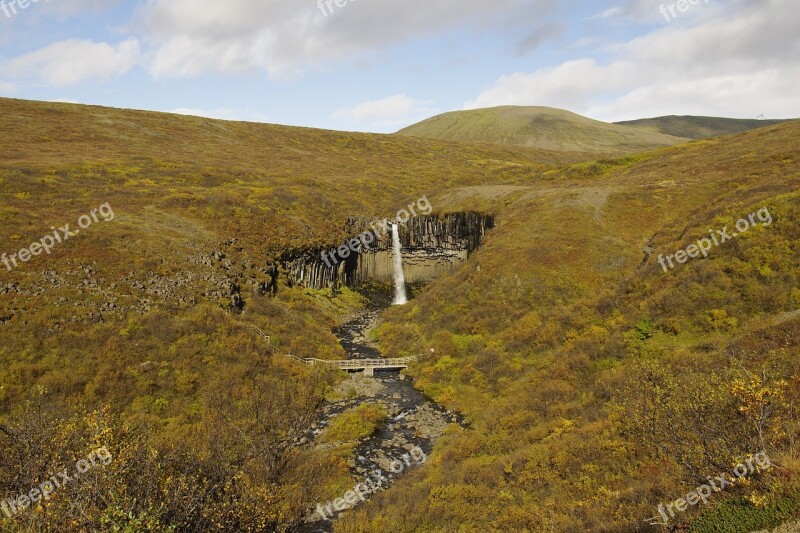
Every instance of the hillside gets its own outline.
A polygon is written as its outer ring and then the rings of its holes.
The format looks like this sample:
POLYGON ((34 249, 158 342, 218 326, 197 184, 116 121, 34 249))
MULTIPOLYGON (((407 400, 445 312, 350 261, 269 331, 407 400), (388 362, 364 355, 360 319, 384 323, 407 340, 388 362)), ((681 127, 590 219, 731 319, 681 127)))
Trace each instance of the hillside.
POLYGON ((366 298, 348 289, 314 291, 291 285, 274 264, 281 255, 337 244, 349 236, 344 225, 350 216, 389 216, 418 198, 444 188, 488 183, 499 178, 514 184, 584 156, 513 147, 484 147, 381 135, 355 134, 88 106, 0 99, 0 132, 7 141, 0 152, 0 442, 0 495, 17 494, 41 483, 41 473, 64 467, 98 446, 107 446, 115 460, 103 470, 93 471, 92 483, 77 485, 51 499, 46 512, 28 512, 9 525, 1 509, 0 528, 10 531, 104 529, 110 521, 127 531, 262 531, 295 526, 316 501, 331 498, 350 482, 347 454, 298 446, 342 376, 319 369, 305 369, 271 353, 328 359, 345 356, 332 330, 365 308, 366 298), (47 253, 30 243, 51 240, 47 253), (271 336, 268 343, 253 326, 271 336))
MULTIPOLYGON (((495 216, 495 226, 463 267, 424 286, 406 306, 391 308, 374 334, 387 358, 430 353, 408 371, 431 398, 466 417, 464 427, 450 425, 425 464, 335 523, 335 531, 661 531, 644 525, 660 502, 670 502, 763 449, 777 466, 680 515, 675 524, 703 533, 771 527, 800 515, 800 422, 796 410, 800 394, 800 121, 616 158, 587 159, 586 151, 623 151, 679 142, 654 134, 655 145, 617 127, 554 111, 536 112, 559 150, 315 130, 84 106, 0 99, 0 253, 11 254, 107 203, 114 213, 15 269, 0 267, 0 496, 38 485, 38 476, 103 444, 113 452, 114 462, 8 525, 9 531, 59 530, 182 531, 287 531, 297 527, 307 510, 351 487, 352 449, 315 448, 302 439, 343 377, 335 372, 297 365, 275 353, 332 360, 344 354, 332 330, 366 307, 366 297, 352 290, 307 290, 270 271, 279 254, 341 243, 350 216, 387 216, 425 194, 437 213, 475 211, 495 216), (666 273, 657 261, 753 213, 753 228, 666 273), (252 326, 272 336, 268 343, 252 326)), ((345 418, 341 433, 375 427, 345 418)))
POLYGON ((642 151, 678 144, 687 140, 640 128, 635 128, 593 120, 567 111, 544 107, 526 107, 507 106, 493 108, 451 112, 433 117, 399 131, 397 135, 432 139, 481 142, 531 147, 548 150, 584 152, 610 156, 642 151))
POLYGON ((800 123, 795 122, 719 139, 671 148, 614 164, 594 163, 546 174, 554 180, 515 187, 465 187, 443 193, 454 210, 477 204, 497 215, 497 227, 468 265, 455 275, 434 282, 411 306, 395 309, 382 331, 384 351, 395 357, 433 346, 437 352, 414 371, 419 385, 435 399, 467 415, 472 430, 450 435, 437 449, 440 459, 423 474, 401 482, 406 498, 389 495, 344 519, 340 532, 375 531, 388 524, 403 524, 399 531, 456 530, 467 515, 474 530, 519 531, 662 531, 645 524, 660 504, 672 501, 752 454, 765 450, 781 469, 688 511, 671 522, 680 530, 746 532, 773 527, 800 514, 800 459, 796 445, 800 421, 791 406, 800 398, 800 144, 800 123), (667 273, 658 262, 717 230, 732 230, 738 220, 765 207, 774 221, 768 226, 756 220, 758 227, 667 273))
POLYGON ((640 129, 646 131, 685 138, 702 139, 734 134, 778 124, 790 121, 786 120, 731 119, 727 118, 691 116, 667 116, 661 117, 618 122, 616 124, 640 129))
MULTIPOLYGON (((86 195, 109 191, 108 200, 118 199, 133 207, 149 206, 184 213, 191 212, 205 223, 213 222, 215 234, 238 231, 252 221, 277 232, 265 245, 279 248, 301 236, 305 242, 335 242, 339 224, 324 228, 319 222, 335 216, 340 224, 351 214, 375 215, 408 202, 407 198, 427 190, 432 179, 444 186, 485 183, 501 176, 509 182, 527 178, 530 172, 590 158, 587 154, 509 147, 484 147, 373 134, 346 133, 276 125, 215 120, 181 115, 0 98, 0 134, 7 140, 0 154, 0 164, 13 176, 23 175, 14 182, 20 194, 59 201, 59 187, 69 190, 73 177, 79 177, 86 195), (30 175, 48 175, 40 181, 30 175)), ((50 206, 20 202, 18 198, 3 206, 20 216, 25 225, 38 219, 37 210, 50 206)), ((258 237, 245 232, 239 238, 258 237)))

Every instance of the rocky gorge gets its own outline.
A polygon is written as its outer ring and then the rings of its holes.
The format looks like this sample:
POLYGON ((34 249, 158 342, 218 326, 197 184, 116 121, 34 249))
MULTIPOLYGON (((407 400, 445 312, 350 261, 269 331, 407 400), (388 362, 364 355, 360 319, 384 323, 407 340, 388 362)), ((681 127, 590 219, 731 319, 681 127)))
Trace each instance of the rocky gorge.
MULTIPOLYGON (((443 408, 414 387, 412 379, 401 373, 380 370, 372 377, 357 373, 352 374, 338 385, 336 395, 345 399, 329 402, 324 408, 320 420, 313 425, 303 443, 323 447, 341 444, 315 444, 315 439, 331 424, 335 417, 366 402, 379 404, 386 412, 387 418, 371 435, 359 441, 349 462, 350 471, 354 485, 374 479, 380 480, 374 492, 386 490, 400 477, 421 466, 432 452, 435 443, 451 424, 465 425, 461 415, 443 408), (420 450, 424 458, 399 471, 391 464, 414 450, 420 450)), ((369 332, 379 324, 382 308, 374 308, 345 324, 335 332, 350 359, 380 358, 383 354, 370 339, 369 332)), ((348 510, 335 511, 332 516, 320 516, 319 511, 311 509, 303 524, 294 531, 301 533, 326 533, 333 530, 333 522, 338 515, 348 510)))
MULTIPOLYGON (((436 214, 414 217, 404 224, 399 225, 405 280, 409 283, 423 283, 456 269, 477 249, 487 232, 495 226, 493 216, 472 212, 462 212, 443 215, 436 214)), ((369 247, 355 251, 339 263, 323 260, 322 254, 325 250, 313 250, 308 252, 287 254, 282 260, 282 265, 291 283, 315 289, 341 286, 356 287, 370 282, 391 283, 393 279, 392 250, 391 234, 367 230, 373 233, 369 247)), ((355 234, 367 227, 366 221, 351 220, 349 224, 355 234)))

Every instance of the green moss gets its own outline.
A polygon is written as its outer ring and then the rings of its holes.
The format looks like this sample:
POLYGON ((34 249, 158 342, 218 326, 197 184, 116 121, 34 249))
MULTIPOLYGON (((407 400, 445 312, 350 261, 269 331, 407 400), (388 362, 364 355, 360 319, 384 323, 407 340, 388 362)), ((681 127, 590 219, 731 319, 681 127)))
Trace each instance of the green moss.
POLYGON ((380 423, 386 419, 387 415, 384 407, 378 404, 366 403, 360 405, 354 409, 341 414, 334 418, 330 425, 322 434, 319 439, 321 443, 352 443, 369 436, 373 433, 380 423))
POLYGON ((732 498, 706 512, 691 522, 690 533, 745 533, 753 531, 776 527, 790 520, 800 517, 800 491, 796 491, 790 494, 786 494, 771 498, 763 507, 757 508, 742 498, 732 498))

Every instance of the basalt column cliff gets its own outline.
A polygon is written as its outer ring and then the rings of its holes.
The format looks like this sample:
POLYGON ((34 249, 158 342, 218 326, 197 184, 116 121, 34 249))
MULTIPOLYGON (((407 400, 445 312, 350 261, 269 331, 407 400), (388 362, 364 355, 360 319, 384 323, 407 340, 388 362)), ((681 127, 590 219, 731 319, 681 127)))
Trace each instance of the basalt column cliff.
MULTIPOLYGON (((444 215, 427 215, 413 218, 399 228, 403 259, 403 266, 406 282, 411 283, 425 282, 458 268, 480 244, 487 231, 493 227, 494 221, 492 216, 469 212, 444 215)), ((320 253, 304 254, 284 262, 291 282, 318 289, 329 287, 339 284, 354 287, 367 282, 393 283, 392 235, 389 231, 382 234, 374 234, 375 242, 367 249, 355 253, 339 264, 330 266, 322 261, 320 253)))

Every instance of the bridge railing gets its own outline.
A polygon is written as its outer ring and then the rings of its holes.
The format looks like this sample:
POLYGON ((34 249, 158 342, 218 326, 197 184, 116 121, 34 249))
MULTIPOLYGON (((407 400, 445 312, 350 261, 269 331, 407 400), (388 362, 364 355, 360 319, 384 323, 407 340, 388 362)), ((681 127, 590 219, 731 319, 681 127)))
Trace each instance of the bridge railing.
MULTIPOLYGON (((300 358, 291 354, 283 354, 284 357, 289 357, 300 363, 311 366, 319 364, 334 366, 343 369, 380 368, 406 367, 411 363, 417 361, 419 356, 412 356, 400 358, 366 359, 332 360, 324 360, 313 358, 300 358)), ((255 325, 249 325, 258 332, 261 337, 267 340, 272 353, 275 354, 275 348, 271 342, 271 337, 265 333, 255 325)))
POLYGON ((312 364, 310 359, 303 359, 290 354, 283 354, 284 357, 288 357, 293 359, 303 364, 312 364))
POLYGON ((340 368, 380 367, 402 366, 406 366, 410 363, 415 361, 416 357, 409 357, 405 358, 383 359, 371 359, 336 361, 323 361, 327 364, 332 364, 340 368))
POLYGON ((313 358, 304 358, 302 359, 290 354, 286 354, 285 356, 307 365, 312 366, 319 364, 334 366, 342 369, 365 368, 381 368, 404 367, 417 360, 417 356, 413 356, 401 358, 381 359, 362 359, 340 360, 324 360, 313 358))

